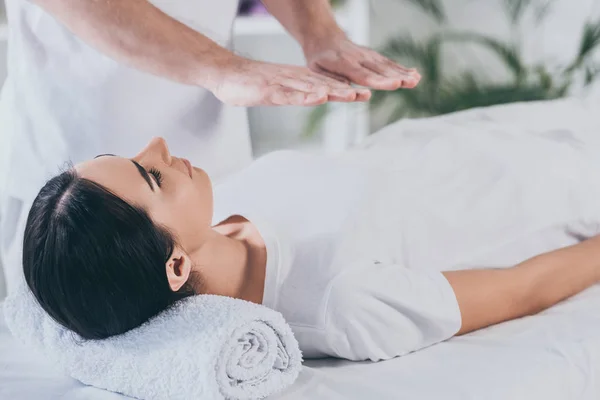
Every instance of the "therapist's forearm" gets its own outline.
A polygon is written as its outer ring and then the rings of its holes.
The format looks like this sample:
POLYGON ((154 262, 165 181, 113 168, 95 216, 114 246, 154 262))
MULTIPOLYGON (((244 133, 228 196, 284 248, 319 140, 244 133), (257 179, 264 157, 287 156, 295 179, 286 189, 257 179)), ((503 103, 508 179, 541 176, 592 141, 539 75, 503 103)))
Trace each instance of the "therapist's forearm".
POLYGON ((93 47, 122 63, 147 72, 178 82, 206 87, 210 87, 221 64, 231 56, 231 52, 221 47, 208 38, 170 17, 145 0, 32 0, 62 23, 76 35, 93 47))
POLYGON ((505 321, 535 314, 556 304, 561 301, 578 293, 600 281, 600 235, 580 243, 534 257, 512 268, 495 270, 469 270, 444 272, 456 295, 462 317, 462 326, 458 334, 462 334, 505 321))
POLYGON ((269 11, 288 31, 299 43, 305 50, 322 40, 334 37, 343 37, 346 36, 336 22, 329 0, 261 0, 269 11))

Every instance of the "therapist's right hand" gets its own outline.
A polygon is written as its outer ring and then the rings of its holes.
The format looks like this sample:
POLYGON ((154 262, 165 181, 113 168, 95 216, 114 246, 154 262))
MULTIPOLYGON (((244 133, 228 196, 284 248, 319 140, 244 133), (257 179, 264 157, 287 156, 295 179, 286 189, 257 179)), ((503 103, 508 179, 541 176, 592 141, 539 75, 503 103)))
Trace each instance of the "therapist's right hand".
POLYGON ((307 68, 295 66, 269 63, 256 61, 233 55, 227 61, 221 64, 209 88, 218 99, 227 104, 238 106, 290 105, 305 106, 313 106, 332 101, 343 102, 366 101, 370 98, 371 94, 370 90, 365 88, 357 88, 348 84, 314 72, 307 68))

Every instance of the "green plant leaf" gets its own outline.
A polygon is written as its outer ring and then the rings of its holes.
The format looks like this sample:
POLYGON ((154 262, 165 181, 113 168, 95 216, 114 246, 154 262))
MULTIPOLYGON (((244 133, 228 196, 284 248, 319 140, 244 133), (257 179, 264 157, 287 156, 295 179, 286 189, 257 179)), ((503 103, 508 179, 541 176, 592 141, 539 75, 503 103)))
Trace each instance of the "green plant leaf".
POLYGON ((540 65, 534 68, 534 72, 538 75, 539 81, 540 86, 548 90, 550 90, 554 85, 554 79, 552 75, 547 70, 544 66, 540 65))
POLYGON ((427 50, 425 46, 421 43, 416 42, 411 36, 403 36, 392 39, 381 49, 381 53, 391 58, 408 58, 419 63, 423 63, 427 61, 427 55, 426 57, 427 50))
POLYGON ((307 119, 306 124, 303 130, 303 136, 308 137, 312 137, 317 133, 329 111, 329 107, 327 103, 313 108, 308 115, 307 119))
POLYGON ((509 17, 510 21, 513 25, 517 24, 523 15, 525 9, 526 9, 532 4, 532 0, 504 0, 505 9, 509 17))
POLYGON ((345 0, 330 0, 332 7, 336 8, 342 6, 347 1, 345 0))
POLYGON ((584 83, 586 86, 594 82, 600 74, 600 65, 587 65, 585 69, 585 79, 584 83))
POLYGON ((526 70, 521 61, 520 55, 514 45, 483 35, 475 33, 465 32, 463 33, 449 33, 444 36, 444 40, 449 40, 463 42, 473 42, 485 46, 497 54, 500 59, 504 62, 515 77, 518 82, 524 77, 526 70))
POLYGON ((600 44, 600 20, 595 22, 587 22, 584 26, 583 32, 579 47, 578 55, 574 61, 565 71, 566 74, 570 74, 575 70, 579 68, 585 63, 587 59, 600 44))
POLYGON ((391 123, 403 118, 412 116, 410 114, 411 109, 402 104, 403 103, 400 103, 396 104, 390 115, 388 119, 387 124, 391 123))
POLYGON ((537 84, 521 85, 507 84, 479 85, 461 84, 459 79, 457 83, 449 83, 440 94, 440 99, 438 106, 437 113, 444 114, 477 107, 484 107, 499 104, 527 101, 545 100, 560 97, 560 95, 537 84))
POLYGON ((548 0, 546 1, 535 5, 534 9, 534 13, 536 22, 536 24, 540 24, 546 17, 548 15, 552 8, 552 6, 555 1, 556 0, 548 0))
POLYGON ((433 18, 439 23, 444 23, 446 20, 446 16, 441 0, 405 0, 417 7, 422 11, 433 18))
POLYGON ((372 95, 370 101, 370 106, 376 108, 380 106, 381 106, 386 99, 390 97, 389 92, 385 91, 372 91, 372 95))

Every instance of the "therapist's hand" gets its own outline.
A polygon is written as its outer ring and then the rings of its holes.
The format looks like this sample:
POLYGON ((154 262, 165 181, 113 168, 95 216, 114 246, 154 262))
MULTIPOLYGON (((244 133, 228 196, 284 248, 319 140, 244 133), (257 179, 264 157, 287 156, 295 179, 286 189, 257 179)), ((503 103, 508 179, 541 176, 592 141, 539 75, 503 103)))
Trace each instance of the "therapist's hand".
POLYGON ((308 68, 295 66, 261 62, 243 58, 236 55, 232 55, 219 63, 220 66, 208 88, 218 98, 223 102, 231 105, 244 106, 283 105, 312 106, 321 104, 331 101, 343 102, 364 101, 370 99, 370 90, 362 88, 356 88, 346 83, 312 71, 308 68))
POLYGON ((407 68, 368 48, 357 45, 349 40, 344 34, 333 35, 326 39, 320 38, 309 43, 304 46, 304 52, 309 68, 316 72, 336 79, 342 82, 351 83, 378 90, 395 90, 401 88, 414 88, 419 82, 422 76, 413 68, 407 68))

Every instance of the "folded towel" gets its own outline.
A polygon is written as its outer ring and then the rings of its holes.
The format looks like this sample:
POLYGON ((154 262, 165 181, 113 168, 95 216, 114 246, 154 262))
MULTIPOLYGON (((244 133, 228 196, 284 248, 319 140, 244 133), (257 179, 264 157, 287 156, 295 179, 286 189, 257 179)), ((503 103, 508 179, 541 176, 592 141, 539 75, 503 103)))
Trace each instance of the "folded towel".
POLYGON ((263 398, 279 391, 294 382, 300 371, 302 359, 298 344, 290 328, 279 313, 262 306, 240 300, 215 295, 199 295, 188 298, 139 327, 122 335, 103 340, 86 340, 56 323, 41 307, 24 283, 5 300, 4 309, 7 325, 15 337, 42 352, 69 375, 83 383, 141 399, 250 399, 263 398))

